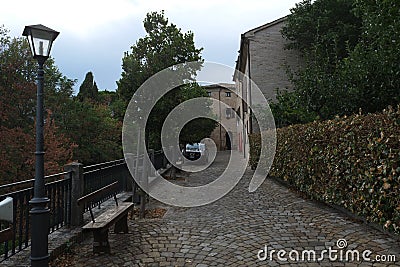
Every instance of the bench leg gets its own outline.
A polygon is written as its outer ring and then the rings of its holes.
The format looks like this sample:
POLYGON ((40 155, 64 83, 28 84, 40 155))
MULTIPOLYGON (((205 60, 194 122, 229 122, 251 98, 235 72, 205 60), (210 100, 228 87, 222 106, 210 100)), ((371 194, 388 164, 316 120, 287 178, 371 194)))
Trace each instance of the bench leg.
POLYGON ((108 238, 108 229, 99 229, 93 231, 93 239, 94 237, 93 246, 93 253, 106 253, 110 254, 110 246, 108 238))
POLYGON ((119 220, 115 223, 114 228, 114 233, 128 233, 127 216, 129 214, 126 214, 119 220))

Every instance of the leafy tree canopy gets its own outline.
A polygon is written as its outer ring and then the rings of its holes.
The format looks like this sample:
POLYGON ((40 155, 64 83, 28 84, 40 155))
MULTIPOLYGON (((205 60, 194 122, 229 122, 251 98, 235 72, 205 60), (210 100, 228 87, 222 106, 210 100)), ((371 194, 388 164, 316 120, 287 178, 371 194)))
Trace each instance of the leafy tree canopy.
POLYGON ((283 125, 289 123, 306 122, 316 119, 328 119, 338 115, 345 115, 359 112, 360 108, 364 112, 374 112, 379 111, 390 105, 395 106, 400 100, 400 64, 400 33, 400 2, 395 0, 376 1, 372 0, 363 1, 359 0, 304 0, 293 8, 282 31, 283 36, 289 41, 288 49, 298 49, 303 54, 304 64, 298 72, 289 71, 294 88, 294 92, 288 93, 281 92, 278 104, 273 106, 273 111, 279 121, 286 121, 283 125))
POLYGON ((288 17, 286 26, 282 29, 282 33, 290 42, 287 47, 291 49, 297 49, 307 54, 313 51, 316 53, 322 53, 322 56, 334 59, 342 59, 348 55, 348 48, 352 49, 358 42, 359 37, 361 33, 361 19, 354 14, 353 9, 354 0, 318 0, 314 1, 308 0, 304 0, 291 9, 291 13, 288 17))
MULTIPOLYGON (((73 87, 76 81, 65 76, 60 72, 53 59, 49 58, 44 65, 45 77, 45 122, 44 126, 45 142, 45 168, 46 174, 51 174, 61 171, 63 166, 70 161, 77 160, 87 164, 111 160, 122 157, 121 140, 121 123, 113 117, 111 106, 100 101, 95 103, 89 101, 79 102, 73 95, 73 87)), ((11 38, 5 26, 0 26, 0 157, 0 172, 1 182, 6 183, 33 178, 34 168, 35 132, 37 62, 32 57, 28 42, 23 38, 11 38)))
MULTIPOLYGON (((146 32, 146 36, 138 40, 131 48, 131 52, 125 52, 122 62, 122 72, 120 80, 116 82, 118 86, 117 92, 125 101, 129 101, 138 88, 149 78, 156 73, 164 69, 177 64, 194 61, 202 61, 201 54, 202 48, 196 48, 194 42, 194 34, 191 32, 183 33, 176 25, 169 23, 163 12, 152 12, 147 14, 143 23, 146 32)), ((189 78, 197 70, 193 70, 188 77, 189 78)))
MULTIPOLYGON (((31 179, 33 175, 35 134, 34 128, 35 124, 36 90, 35 77, 36 79, 37 62, 33 60, 29 46, 26 40, 21 38, 9 38, 7 29, 0 27, 0 141, 0 175, 2 183, 12 182, 18 180, 31 179)), ((47 174, 60 171, 62 166, 72 159, 72 152, 75 147, 73 142, 59 131, 59 126, 50 108, 56 110, 57 102, 52 102, 57 94, 68 95, 74 82, 68 79, 59 72, 51 58, 45 63, 45 71, 47 80, 45 84, 46 96, 46 122, 44 126, 45 134, 45 149, 47 153, 45 159, 45 170, 47 174)))
MULTIPOLYGON (((201 55, 202 48, 196 48, 194 41, 194 36, 192 32, 183 33, 177 26, 169 22, 162 12, 149 12, 144 20, 144 27, 146 32, 146 36, 140 39, 131 48, 131 52, 126 52, 122 60, 122 67, 123 71, 120 79, 117 83, 118 87, 117 92, 122 99, 128 102, 139 87, 149 78, 153 75, 162 70, 177 64, 194 61, 199 62, 203 61, 201 55)), ((160 137, 162 126, 167 116, 175 106, 184 101, 195 97, 206 96, 206 92, 201 87, 191 84, 174 89, 157 102, 151 113, 147 122, 146 130, 148 143, 151 148, 161 149, 160 137)), ((195 74, 199 69, 200 67, 188 68, 182 73, 182 82, 193 80, 195 74)), ((214 128, 214 124, 204 121, 204 125, 198 128, 199 135, 204 136, 208 136, 214 128)), ((188 140, 185 136, 181 138, 188 140)))

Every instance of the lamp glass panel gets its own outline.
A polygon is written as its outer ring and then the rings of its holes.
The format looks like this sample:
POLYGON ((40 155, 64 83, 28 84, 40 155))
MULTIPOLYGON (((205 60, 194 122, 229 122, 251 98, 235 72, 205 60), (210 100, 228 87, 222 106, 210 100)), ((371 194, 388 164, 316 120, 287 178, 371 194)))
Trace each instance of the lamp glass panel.
POLYGON ((53 35, 50 33, 33 29, 31 33, 33 37, 33 44, 35 55, 43 56, 48 57, 49 55, 53 35))
POLYGON ((33 40, 31 35, 27 36, 27 37, 31 51, 32 55, 36 54, 35 53, 33 44, 33 40))

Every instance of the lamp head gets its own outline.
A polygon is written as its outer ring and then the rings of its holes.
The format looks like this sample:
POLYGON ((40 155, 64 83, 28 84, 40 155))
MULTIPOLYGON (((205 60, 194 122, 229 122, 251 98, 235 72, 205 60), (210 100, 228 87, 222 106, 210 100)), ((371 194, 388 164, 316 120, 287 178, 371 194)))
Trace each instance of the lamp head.
POLYGON ((53 30, 45 26, 40 24, 36 25, 25 26, 24 30, 22 35, 27 37, 34 58, 39 59, 45 60, 49 57, 52 44, 59 34, 59 32, 53 30))

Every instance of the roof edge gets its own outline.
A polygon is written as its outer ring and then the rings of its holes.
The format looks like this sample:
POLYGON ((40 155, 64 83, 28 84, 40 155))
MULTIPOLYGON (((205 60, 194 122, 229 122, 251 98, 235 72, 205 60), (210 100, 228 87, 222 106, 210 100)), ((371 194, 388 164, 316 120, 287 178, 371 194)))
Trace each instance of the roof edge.
POLYGON ((248 31, 243 34, 244 37, 249 37, 249 35, 253 35, 258 32, 265 29, 270 27, 287 20, 287 19, 289 15, 282 17, 277 19, 273 21, 262 25, 252 29, 248 31))
POLYGON ((246 64, 247 58, 247 52, 248 46, 247 48, 249 38, 253 36, 254 36, 254 34, 260 31, 268 28, 282 22, 286 21, 289 15, 285 16, 277 19, 271 22, 262 25, 252 29, 242 34, 241 33, 240 46, 239 53, 234 72, 233 79, 234 80, 238 78, 240 79, 240 75, 239 74, 244 71, 244 65, 246 64))

